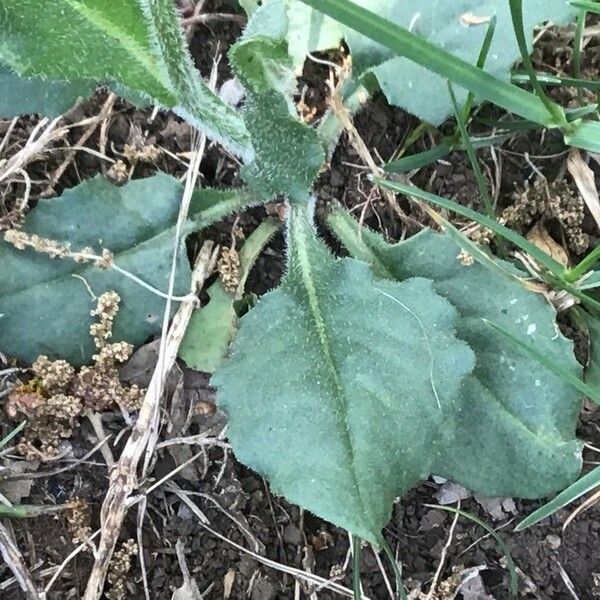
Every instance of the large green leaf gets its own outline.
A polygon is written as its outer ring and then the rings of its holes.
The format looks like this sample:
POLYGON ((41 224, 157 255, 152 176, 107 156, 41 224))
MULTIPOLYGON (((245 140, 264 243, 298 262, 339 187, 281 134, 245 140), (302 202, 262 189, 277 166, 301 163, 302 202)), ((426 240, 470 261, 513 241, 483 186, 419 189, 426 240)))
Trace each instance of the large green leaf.
MULTIPOLYGON (((67 359, 74 364, 87 363, 95 349, 88 333, 93 305, 90 291, 97 296, 108 290, 116 290, 122 298, 121 309, 115 323, 114 336, 137 345, 160 331, 165 300, 112 269, 103 270, 90 263, 82 264, 70 259, 58 259, 30 250, 18 250, 3 240, 0 245, 0 350, 30 363, 40 354, 67 359)), ((27 217, 24 231, 61 242, 69 242, 74 252, 90 246, 98 254, 104 247, 113 252, 115 264, 160 290, 167 291, 174 245, 174 229, 182 194, 182 185, 176 180, 164 174, 116 187, 101 177, 89 180, 66 192, 59 198, 40 201, 27 217)), ((248 202, 247 195, 235 192, 216 192, 208 190, 196 194, 190 210, 191 220, 186 230, 204 226, 248 202)), ((175 283, 175 294, 183 295, 189 292, 190 268, 183 245, 179 250, 179 260, 175 283)))
POLYGON ((467 345, 454 337, 457 315, 449 303, 433 291, 431 282, 418 277, 401 283, 375 279, 368 265, 352 259, 335 259, 318 239, 302 206, 292 212, 289 227, 288 272, 280 288, 265 295, 243 320, 231 356, 213 377, 219 403, 229 414, 228 434, 238 458, 268 478, 274 490, 322 517, 378 544, 395 498, 430 473, 439 449, 439 435, 448 411, 452 412, 461 382, 473 367, 473 355, 467 345))
MULTIPOLYGON (((355 0, 355 3, 418 35, 446 51, 474 65, 483 42, 489 18, 496 15, 497 24, 485 69, 497 78, 507 81, 510 77, 510 67, 521 57, 512 26, 508 0, 434 0, 428 3, 425 11, 422 3, 417 0, 355 0)), ((331 42, 331 47, 336 47, 336 31, 341 33, 348 44, 352 55, 354 75, 363 78, 373 74, 390 103, 401 107, 428 122, 437 125, 453 113, 445 78, 404 57, 399 57, 380 44, 346 27, 341 28, 326 17, 317 18, 314 9, 305 8, 302 12, 297 8, 297 14, 304 15, 302 26, 296 18, 296 30, 311 31, 308 35, 299 35, 291 28, 288 34, 291 55, 295 57, 303 52, 324 49, 324 42, 331 42)), ((575 18, 577 10, 564 0, 527 0, 524 12, 524 28, 531 42, 534 27, 546 21, 565 23, 575 18)), ((456 89, 457 96, 460 102, 466 98, 467 91, 456 89)), ((291 8, 302 0, 287 0, 291 8)))
POLYGON ((586 383, 592 387, 600 391, 600 321, 595 317, 586 313, 582 313, 588 327, 589 345, 589 362, 586 369, 585 378, 586 383))
POLYGON ((243 116, 251 138, 254 151, 254 160, 243 169, 243 176, 252 188, 267 201, 280 194, 291 199, 307 200, 310 188, 317 176, 325 158, 324 152, 316 131, 298 119, 293 98, 295 79, 285 40, 287 21, 285 0, 270 0, 254 12, 242 37, 232 48, 229 56, 237 75, 247 89, 248 95, 243 116))
POLYGON ((74 105, 79 98, 85 98, 91 95, 95 86, 87 81, 72 82, 50 81, 39 78, 27 78, 18 76, 9 69, 0 66, 0 117, 11 118, 25 114, 40 113, 50 117, 55 117, 61 115, 74 105))
POLYGON ((537 350, 578 378, 582 371, 573 354, 573 344, 561 335, 556 324, 554 310, 541 295, 528 291, 516 278, 526 276, 507 262, 497 261, 499 268, 493 270, 477 263, 465 265, 458 259, 459 249, 449 236, 427 230, 403 243, 391 245, 370 230, 363 229, 359 236, 356 222, 342 211, 337 211, 328 222, 345 245, 355 254, 370 262, 380 275, 400 281, 417 276, 431 278, 435 290, 458 309, 457 335, 469 343, 477 358, 475 370, 463 383, 458 402, 447 413, 434 469, 434 473, 451 478, 480 493, 492 496, 540 497, 570 484, 581 468, 581 446, 574 436, 581 401, 578 392, 531 356, 524 353, 503 334, 493 329, 486 321, 495 323, 519 339, 535 346, 537 350))
POLYGON ((55 0, 41 3, 34 0, 0 0, 0 62, 23 76, 38 76, 57 81, 104 83, 117 82, 138 93, 143 93, 165 107, 173 108, 216 139, 234 151, 250 157, 251 153, 247 132, 238 114, 219 99, 199 77, 185 46, 173 0, 121 0, 117 2, 102 0, 55 0))

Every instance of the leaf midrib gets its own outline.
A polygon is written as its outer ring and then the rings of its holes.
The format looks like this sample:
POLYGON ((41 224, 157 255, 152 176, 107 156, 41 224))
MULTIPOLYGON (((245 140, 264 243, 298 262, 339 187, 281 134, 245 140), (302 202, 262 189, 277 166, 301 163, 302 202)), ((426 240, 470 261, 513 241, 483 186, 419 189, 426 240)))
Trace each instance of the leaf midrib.
POLYGON ((303 285, 307 295, 309 307, 319 342, 319 346, 333 379, 335 390, 335 398, 339 409, 336 414, 339 432, 344 441, 344 446, 347 450, 349 469, 354 487, 356 491, 355 497, 360 505, 361 514, 370 515, 368 503, 364 500, 356 469, 356 454, 348 418, 348 406, 336 363, 331 352, 331 345, 327 335, 325 322, 321 305, 312 274, 312 267, 305 234, 306 230, 298 221, 304 216, 292 217, 292 234, 294 251, 296 252, 303 285))

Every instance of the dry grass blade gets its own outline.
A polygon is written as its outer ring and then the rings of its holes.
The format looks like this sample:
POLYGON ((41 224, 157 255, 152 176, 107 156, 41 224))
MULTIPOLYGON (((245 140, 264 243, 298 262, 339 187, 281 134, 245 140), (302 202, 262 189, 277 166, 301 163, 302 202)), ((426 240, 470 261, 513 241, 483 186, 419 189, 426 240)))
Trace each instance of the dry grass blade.
POLYGON ((591 168, 587 165, 580 152, 575 148, 571 148, 567 161, 567 167, 575 182, 579 191, 595 221, 600 230, 600 200, 595 181, 595 175, 591 168))
POLYGON ((0 522, 0 552, 5 562, 13 573, 26 596, 30 600, 42 600, 42 597, 34 583, 33 580, 18 548, 15 544, 7 528, 0 522))

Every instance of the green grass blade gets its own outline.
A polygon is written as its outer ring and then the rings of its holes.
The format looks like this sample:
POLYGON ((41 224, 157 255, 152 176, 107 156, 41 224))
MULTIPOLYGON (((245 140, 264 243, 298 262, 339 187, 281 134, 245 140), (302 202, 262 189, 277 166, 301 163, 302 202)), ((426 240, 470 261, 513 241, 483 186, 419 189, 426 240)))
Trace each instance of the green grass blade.
POLYGON ((472 521, 487 531, 497 544, 506 557, 506 567, 509 573, 509 598, 516 599, 518 591, 518 578, 515 564, 508 546, 501 536, 491 527, 486 523, 477 517, 469 513, 453 507, 429 504, 425 504, 426 507, 443 510, 450 513, 457 514, 472 521))
POLYGON ((537 359, 539 363, 553 372, 567 383, 598 404, 600 404, 600 391, 589 385, 540 352, 533 346, 524 342, 502 327, 484 318, 485 322, 511 340, 517 346, 526 353, 537 359))
POLYGON ((374 182, 393 191, 417 198, 460 214, 486 227, 531 255, 539 264, 543 266, 551 273, 557 277, 562 278, 564 271, 564 267, 527 240, 512 230, 502 225, 493 219, 461 205, 453 201, 424 191, 414 186, 386 180, 378 177, 374 177, 374 182))
POLYGON ((537 78, 537 75, 531 60, 525 36, 523 22, 523 4, 522 0, 509 0, 510 9, 514 32, 516 37, 521 56, 525 69, 529 76, 531 84, 536 93, 556 122, 563 126, 567 124, 563 109, 559 107, 547 97, 537 78))
POLYGON ((403 173, 424 167, 442 158, 450 153, 454 147, 450 140, 444 140, 439 145, 435 146, 428 150, 392 161, 388 163, 384 166, 384 171, 392 173, 403 173))
POLYGON ((353 590, 354 600, 362 600, 360 573, 361 558, 362 550, 361 542, 360 538, 356 536, 352 536, 353 564, 353 590))
POLYGON ((407 185, 399 182, 393 182, 377 177, 372 177, 375 183, 399 193, 425 201, 460 214, 486 227, 529 254, 550 273, 551 283, 567 291, 580 300, 590 309, 600 316, 600 302, 594 298, 584 293, 579 289, 565 280, 565 268, 519 234, 484 215, 450 200, 431 194, 411 185, 407 185))
POLYGON ((26 421, 23 421, 13 430, 3 438, 0 441, 0 449, 7 445, 11 440, 23 430, 26 424, 26 421))
POLYGON ((565 142, 570 145, 591 151, 596 153, 600 152, 600 122, 596 121, 581 121, 570 135, 565 135, 565 142))
MULTIPOLYGON (((489 22, 481 49, 478 58, 476 65, 478 69, 483 69, 485 65, 497 24, 497 18, 495 14, 489 22)), ((470 113, 473 106, 475 95, 471 90, 468 95, 467 99, 463 108, 463 121, 468 122, 470 113)))
POLYGON ((515 527, 515 531, 522 531, 545 519, 584 495, 590 491, 600 486, 600 467, 597 467, 590 472, 579 479, 549 502, 545 504, 525 518, 515 527))
MULTIPOLYGON (((562 126, 563 120, 555 121, 549 114, 544 102, 535 95, 504 81, 497 79, 488 73, 458 58, 403 28, 347 0, 301 0, 301 1, 386 47, 397 54, 403 56, 451 81, 501 107, 525 118, 548 127, 562 126)), ((557 112, 562 110, 556 104, 557 112)))
POLYGON ((448 81, 448 87, 458 126, 462 141, 466 151, 477 182, 479 192, 482 202, 489 217, 495 218, 494 208, 489 193, 488 187, 484 177, 474 149, 470 141, 464 117, 458 106, 452 84, 448 81))
POLYGON ((396 595, 399 600, 408 600, 407 597, 405 588, 402 581, 402 576, 401 565, 399 566, 388 542, 383 538, 381 545, 382 548, 394 573, 396 586, 396 595))
MULTIPOLYGON (((592 91, 600 91, 600 81, 596 80, 589 80, 573 77, 560 77, 545 73, 538 73, 537 75, 539 83, 543 85, 551 85, 559 87, 563 87, 586 88, 592 91)), ((516 84, 529 83, 529 76, 525 73, 517 72, 512 74, 511 81, 516 84)))
POLYGON ((568 3, 573 6, 580 9, 597 14, 600 14, 600 3, 595 2, 587 0, 573 0, 568 3))

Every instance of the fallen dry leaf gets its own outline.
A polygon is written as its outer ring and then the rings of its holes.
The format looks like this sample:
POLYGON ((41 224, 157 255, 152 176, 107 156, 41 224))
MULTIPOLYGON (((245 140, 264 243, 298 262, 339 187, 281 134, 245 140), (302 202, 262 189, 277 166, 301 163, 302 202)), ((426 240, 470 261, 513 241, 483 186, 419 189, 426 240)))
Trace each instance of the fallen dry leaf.
POLYGON ((488 23, 492 20, 490 16, 482 16, 476 15, 470 12, 468 12, 461 15, 460 20, 462 25, 467 26, 471 26, 483 24, 488 23))
POLYGON ((541 250, 547 254, 564 267, 567 267, 569 262, 569 258, 566 250, 553 239, 541 223, 537 223, 528 233, 526 237, 527 239, 541 250))
POLYGON ((576 184, 579 191, 595 221, 600 230, 600 200, 598 191, 595 182, 595 176, 593 171, 586 163, 578 149, 572 148, 569 153, 567 161, 567 167, 576 184))

